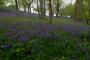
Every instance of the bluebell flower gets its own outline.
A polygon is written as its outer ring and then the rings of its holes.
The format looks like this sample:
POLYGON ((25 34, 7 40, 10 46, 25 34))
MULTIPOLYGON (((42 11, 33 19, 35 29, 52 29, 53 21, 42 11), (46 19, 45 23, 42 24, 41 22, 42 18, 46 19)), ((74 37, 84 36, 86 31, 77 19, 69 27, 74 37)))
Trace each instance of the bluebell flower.
POLYGON ((7 48, 5 49, 9 48, 12 48, 12 45, 8 44, 3 44, 5 45, 1 45, 1 48, 4 48, 2 49, 7 48))
POLYGON ((28 41, 30 37, 25 35, 21 35, 17 37, 19 38, 18 39, 23 42, 27 41, 27 39, 28 41))

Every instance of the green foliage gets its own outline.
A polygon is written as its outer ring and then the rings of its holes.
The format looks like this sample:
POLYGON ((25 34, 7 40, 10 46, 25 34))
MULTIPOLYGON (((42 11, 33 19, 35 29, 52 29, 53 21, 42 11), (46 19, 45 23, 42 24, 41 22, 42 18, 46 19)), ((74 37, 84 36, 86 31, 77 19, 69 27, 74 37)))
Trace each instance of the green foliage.
MULTIPOLYGON (((90 45, 89 41, 90 43, 89 39, 90 41, 89 35, 90 37, 90 32, 84 32, 77 36, 73 36, 73 37, 67 32, 59 30, 55 31, 56 35, 59 36, 59 39, 54 39, 42 38, 38 38, 34 37, 34 38, 27 40, 29 41, 23 42, 22 42, 18 40, 12 40, 7 38, 9 37, 6 37, 5 33, 9 30, 5 29, 4 28, 4 24, 5 26, 6 27, 7 27, 13 24, 18 23, 25 23, 34 24, 34 25, 38 23, 44 23, 44 24, 48 22, 45 22, 49 20, 41 20, 34 17, 30 18, 16 17, 1 17, 0 20, 0 24, 3 24, 2 30, 1 28, 0 31, 0 60, 17 60, 15 59, 20 60, 20 59, 23 60, 73 60, 71 59, 80 60, 90 60, 89 56, 90 50, 90 45), (3 45, 4 44, 9 44, 13 46, 10 48, 5 48, 1 49, 1 45, 3 45)), ((55 24, 61 24, 57 22, 59 22, 59 21, 64 24, 68 23, 70 24, 71 20, 58 19, 57 18, 53 19, 54 23, 55 24), (70 22, 68 22, 69 20, 70 22)), ((25 26, 25 28, 28 28, 26 27, 29 25, 25 26)), ((30 26, 28 27, 29 29, 30 27, 30 26)))
POLYGON ((14 10, 15 10, 15 5, 12 5, 8 6, 0 6, 0 11, 6 12, 10 12, 14 10))
MULTIPOLYGON (((40 60, 48 60, 46 59, 51 60, 70 60, 72 59, 85 60, 85 59, 88 60, 90 59, 88 55, 88 58, 85 54, 84 55, 85 51, 82 50, 85 49, 86 49, 87 54, 88 52, 89 54, 90 45, 88 41, 86 40, 81 41, 81 39, 75 37, 71 37, 67 35, 68 34, 64 32, 59 34, 63 36, 61 38, 63 39, 55 40, 47 40, 49 39, 45 40, 39 39, 37 38, 31 39, 28 41, 24 43, 17 41, 19 42, 11 42, 13 43, 12 46, 13 46, 12 48, 4 49, 3 52, 0 48, 1 54, 0 52, 1 58, 1 60, 16 60, 14 59, 21 60, 19 59, 24 60, 29 60, 27 59, 32 60, 37 60, 35 59, 40 60), (30 51, 30 55, 29 53, 30 51)), ((85 35, 84 37, 86 37, 85 33, 85 34, 82 35, 85 35)), ((2 33, 1 30, 0 33, 2 33)))
POLYGON ((4 0, 0 0, 0 6, 3 6, 4 4, 4 0))

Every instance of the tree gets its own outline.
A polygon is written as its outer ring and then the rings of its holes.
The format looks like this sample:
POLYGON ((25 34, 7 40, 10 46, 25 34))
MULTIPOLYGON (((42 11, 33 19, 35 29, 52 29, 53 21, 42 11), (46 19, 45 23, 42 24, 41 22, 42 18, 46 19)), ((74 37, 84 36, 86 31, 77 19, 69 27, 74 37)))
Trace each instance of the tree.
POLYGON ((50 20, 50 24, 52 24, 52 15, 53 17, 52 11, 52 7, 51 0, 49 0, 49 12, 50 20))
POLYGON ((59 0, 57 0, 56 10, 57 12, 56 13, 56 17, 60 16, 59 15, 59 9, 60 5, 59 0))
POLYGON ((31 13, 31 7, 32 3, 36 0, 22 0, 22 4, 25 10, 25 8, 28 8, 28 13, 31 13))
POLYGON ((19 11, 18 4, 18 0, 15 0, 16 9, 17 17, 19 15, 19 11))
POLYGON ((74 0, 71 0, 69 6, 69 15, 72 16, 71 7, 72 9, 72 1, 74 0))
POLYGON ((46 13, 46 11, 45 7, 46 9, 45 4, 45 0, 39 0, 40 4, 40 16, 41 18, 45 17, 46 13))
POLYGON ((90 0, 88 0, 88 6, 89 16, 90 18, 90 0))
POLYGON ((79 20, 78 21, 82 20, 82 16, 83 6, 83 0, 76 0, 75 7, 75 20, 79 20))

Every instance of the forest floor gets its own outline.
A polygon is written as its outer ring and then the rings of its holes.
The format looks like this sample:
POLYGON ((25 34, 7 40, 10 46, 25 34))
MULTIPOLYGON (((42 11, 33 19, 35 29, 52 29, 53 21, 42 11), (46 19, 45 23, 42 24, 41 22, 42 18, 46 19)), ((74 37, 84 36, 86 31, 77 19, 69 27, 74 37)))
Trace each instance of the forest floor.
POLYGON ((25 17, 10 17, 9 15, 8 17, 0 17, 0 28, 7 28, 7 27, 12 27, 12 26, 15 26, 15 27, 23 27, 24 30, 26 26, 28 26, 31 27, 32 26, 33 27, 33 26, 37 26, 36 30, 37 28, 42 30, 42 27, 45 27, 47 31, 48 30, 48 25, 49 27, 53 27, 53 29, 55 29, 58 30, 59 29, 59 30, 63 30, 67 32, 69 32, 73 34, 81 33, 86 31, 90 31, 90 25, 87 25, 80 22, 78 22, 71 19, 64 19, 64 18, 53 18, 53 20, 52 20, 52 24, 49 24, 49 19, 47 18, 46 19, 38 19, 38 17, 25 18, 25 17), (41 26, 42 26, 42 27, 41 26))
POLYGON ((90 26, 82 23, 80 22, 76 22, 76 21, 72 19, 60 18, 53 18, 52 23, 52 24, 49 23, 50 21, 47 16, 45 19, 39 19, 39 18, 34 16, 30 17, 18 17, 12 16, 6 15, 8 16, 3 15, 5 16, 0 16, 0 60, 90 60, 90 26))

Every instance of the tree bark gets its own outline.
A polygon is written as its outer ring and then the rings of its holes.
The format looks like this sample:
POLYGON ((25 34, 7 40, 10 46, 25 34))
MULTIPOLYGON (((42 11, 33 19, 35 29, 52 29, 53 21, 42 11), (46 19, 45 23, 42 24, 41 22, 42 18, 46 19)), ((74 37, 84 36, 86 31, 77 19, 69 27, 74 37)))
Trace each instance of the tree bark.
POLYGON ((57 11, 56 14, 57 19, 59 16, 59 9, 60 5, 59 7, 60 3, 59 5, 59 0, 57 0, 56 11, 57 11))
POLYGON ((90 16, 90 0, 88 0, 88 4, 89 12, 89 18, 90 16))
POLYGON ((81 21, 82 19, 82 14, 83 4, 83 0, 76 0, 75 7, 75 20, 81 21))
POLYGON ((45 4, 45 0, 39 0, 40 4, 40 16, 41 18, 45 17, 46 13, 45 4))
POLYGON ((16 13, 18 17, 19 15, 19 11, 18 4, 18 0, 15 0, 16 8, 16 13))
POLYGON ((39 1, 37 0, 37 7, 38 17, 40 17, 39 8, 39 1))
POLYGON ((52 15, 53 17, 52 11, 52 7, 51 0, 49 0, 49 12, 50 20, 50 24, 52 24, 52 15))

